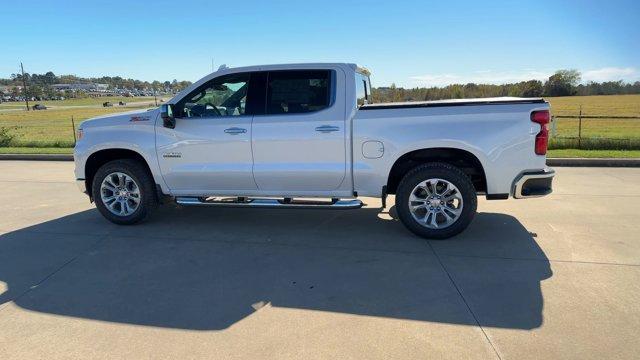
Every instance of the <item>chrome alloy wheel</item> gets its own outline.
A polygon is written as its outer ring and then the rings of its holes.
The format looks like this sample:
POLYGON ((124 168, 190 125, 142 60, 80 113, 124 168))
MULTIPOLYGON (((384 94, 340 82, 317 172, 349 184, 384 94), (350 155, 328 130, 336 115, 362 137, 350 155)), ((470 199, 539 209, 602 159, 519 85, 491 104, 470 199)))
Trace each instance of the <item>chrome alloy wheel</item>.
POLYGON ((100 189, 101 199, 106 208, 112 213, 118 216, 128 216, 134 213, 139 206, 141 198, 138 184, 127 174, 120 172, 114 172, 106 176, 102 181, 100 189))
POLYGON ((460 217, 463 207, 463 200, 462 195, 455 185, 446 180, 436 178, 426 180, 415 186, 410 195, 409 200, 409 209, 413 218, 421 225, 431 229, 442 229, 450 226, 460 217))

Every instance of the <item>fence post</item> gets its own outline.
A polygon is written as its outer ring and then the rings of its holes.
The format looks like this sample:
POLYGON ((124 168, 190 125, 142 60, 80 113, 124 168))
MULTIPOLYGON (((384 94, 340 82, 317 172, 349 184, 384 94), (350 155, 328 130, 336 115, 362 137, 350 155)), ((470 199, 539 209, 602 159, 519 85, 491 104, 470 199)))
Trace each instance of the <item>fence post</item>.
POLYGON ((582 105, 580 105, 579 116, 579 124, 578 141, 578 148, 581 149, 581 137, 582 119, 582 105))
POLYGON ((74 148, 75 146, 77 141, 75 127, 74 121, 74 117, 72 115, 71 119, 72 125, 72 129, 74 140, 74 148))

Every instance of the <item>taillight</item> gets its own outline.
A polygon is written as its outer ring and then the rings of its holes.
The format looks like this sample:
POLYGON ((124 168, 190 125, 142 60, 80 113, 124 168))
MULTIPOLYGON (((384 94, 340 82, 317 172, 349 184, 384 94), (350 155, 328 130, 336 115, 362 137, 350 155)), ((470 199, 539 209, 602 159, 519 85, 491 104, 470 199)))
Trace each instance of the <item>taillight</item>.
POLYGON ((548 125, 550 121, 550 114, 548 110, 544 110, 540 111, 535 111, 531 113, 531 121, 540 124, 540 132, 536 135, 535 142, 535 153, 538 155, 545 155, 547 151, 549 134, 548 131, 548 125))

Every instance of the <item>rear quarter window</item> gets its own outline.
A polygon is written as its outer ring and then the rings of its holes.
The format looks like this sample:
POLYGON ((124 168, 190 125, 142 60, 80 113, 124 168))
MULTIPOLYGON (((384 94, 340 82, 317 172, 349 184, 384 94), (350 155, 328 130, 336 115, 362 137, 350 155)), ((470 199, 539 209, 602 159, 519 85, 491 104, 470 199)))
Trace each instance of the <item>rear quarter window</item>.
POLYGON ((369 78, 367 75, 357 72, 356 73, 355 78, 355 82, 357 105, 359 107, 365 104, 371 104, 372 102, 370 83, 369 78))

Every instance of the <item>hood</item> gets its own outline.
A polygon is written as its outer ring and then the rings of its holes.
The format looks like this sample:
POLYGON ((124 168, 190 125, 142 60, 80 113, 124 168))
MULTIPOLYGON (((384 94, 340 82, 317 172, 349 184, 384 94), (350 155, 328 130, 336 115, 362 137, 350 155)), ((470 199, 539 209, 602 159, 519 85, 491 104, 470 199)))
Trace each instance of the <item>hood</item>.
POLYGON ((136 110, 91 118, 81 123, 79 127, 84 129, 89 128, 106 126, 121 125, 128 123, 151 123, 155 118, 160 108, 149 108, 151 109, 136 110))

